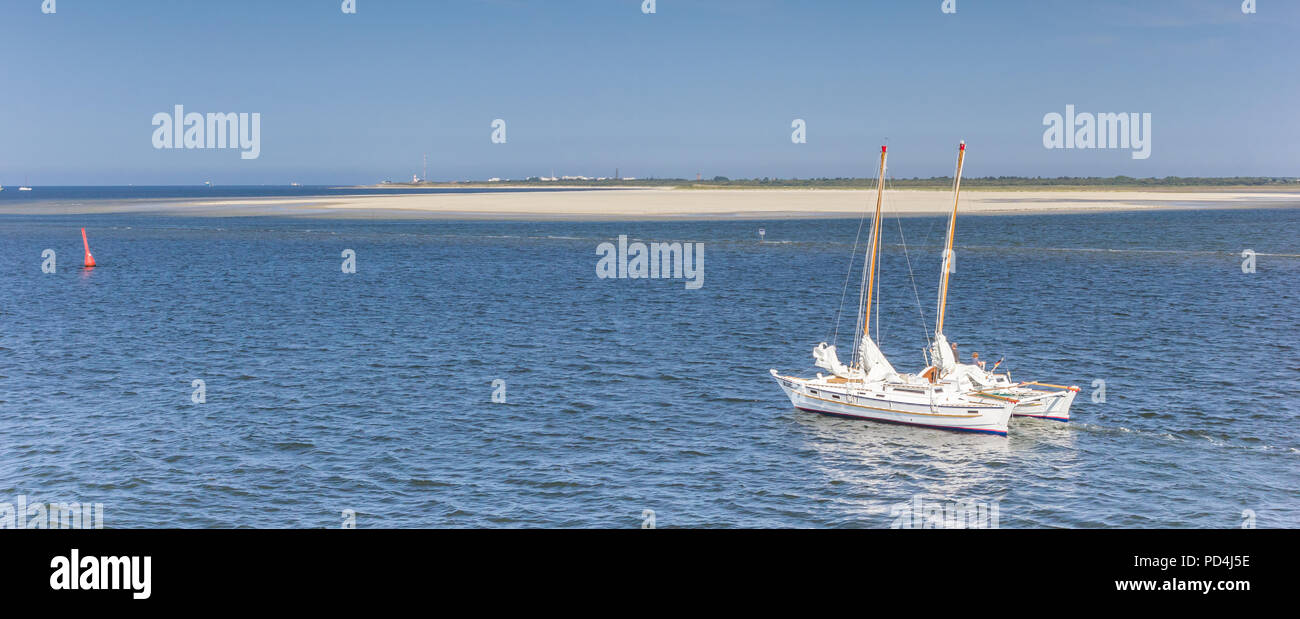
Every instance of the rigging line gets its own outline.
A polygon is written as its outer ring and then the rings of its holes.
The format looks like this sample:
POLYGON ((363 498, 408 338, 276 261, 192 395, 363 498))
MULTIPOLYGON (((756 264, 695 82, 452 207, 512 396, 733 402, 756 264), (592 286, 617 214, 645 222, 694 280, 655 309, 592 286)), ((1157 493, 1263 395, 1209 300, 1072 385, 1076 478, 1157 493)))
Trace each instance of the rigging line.
MULTIPOLYGON (((917 299, 918 307, 924 332, 925 332, 928 346, 923 352, 926 356, 927 365, 933 361, 928 358, 928 352, 933 344, 933 340, 930 334, 924 313, 924 307, 919 298, 919 293, 916 289, 915 277, 910 262, 910 258, 908 258, 909 276, 912 280, 914 291, 914 295, 917 299)), ((930 247, 933 236, 934 228, 936 223, 942 220, 941 216, 934 218, 930 218, 930 223, 924 236, 921 247, 930 247)), ((901 221, 899 221, 900 231, 901 237, 901 221)), ((906 248, 904 248, 905 254, 907 258, 906 248)))
POLYGON ((841 298, 835 314, 834 326, 830 337, 827 341, 832 345, 837 344, 839 324, 842 314, 842 309, 847 290, 847 286, 851 278, 853 267, 855 262, 856 250, 859 244, 860 236, 866 217, 866 209, 864 209, 855 238, 854 244, 848 262, 848 268, 842 289, 841 298))
POLYGON ((900 240, 903 250, 909 273, 909 277, 914 291, 914 295, 918 309, 918 313, 926 336, 927 345, 933 344, 931 338, 923 311, 923 306, 919 298, 919 293, 905 240, 901 223, 901 218, 896 215, 895 218, 899 228, 900 240))
POLYGON ((882 283, 879 273, 883 265, 883 258, 877 262, 875 282, 876 280, 875 296, 876 300, 876 321, 875 325, 876 339, 876 343, 878 347, 883 340, 883 334, 880 329, 880 318, 883 298, 880 292, 882 283))
MULTIPOLYGON (((940 216, 939 218, 932 218, 922 245, 924 247, 930 247, 935 225, 937 222, 943 220, 940 216)), ((935 284, 937 290, 938 283, 935 284)), ((928 333, 928 326, 927 331, 928 333)))
POLYGON ((864 321, 870 319, 863 314, 865 301, 867 282, 868 267, 865 263, 861 271, 862 275, 859 290, 859 302, 857 316, 855 335, 850 358, 859 362, 859 367, 865 367, 865 364, 861 364, 858 358, 860 346, 862 338, 856 334, 864 332, 864 321))
MULTIPOLYGON (((880 328, 880 316, 882 312, 883 304, 883 296, 880 291, 882 285, 881 278, 879 274, 883 267, 883 257, 878 262, 875 280, 876 284, 875 292, 876 304, 875 342, 879 348, 883 341, 883 333, 880 328)), ((889 191, 893 191, 892 183, 884 178, 885 189, 889 191)), ((880 244, 883 253, 883 223, 882 221, 880 233, 882 237, 880 244)))
MULTIPOLYGON (((912 285, 921 321, 926 338, 927 344, 931 343, 930 335, 926 324, 921 302, 919 298, 919 292, 915 280, 914 271, 910 262, 910 258, 901 221, 901 216, 896 212, 894 218, 898 227, 900 244, 903 250, 905 259, 908 269, 909 279, 912 285)), ((888 187, 892 190, 892 183, 888 187)))
MULTIPOLYGON (((855 334, 864 332, 864 321, 869 321, 871 317, 862 315, 865 302, 869 268, 864 258, 861 281, 859 291, 859 301, 857 323, 850 359, 859 363, 859 368, 864 368, 865 364, 861 362, 858 356, 860 351, 861 338, 855 334)), ((863 219, 860 223, 859 234, 866 215, 864 211, 863 219)), ((877 188, 884 179, 877 178, 877 188)), ((876 224, 873 218, 873 229, 876 224)))

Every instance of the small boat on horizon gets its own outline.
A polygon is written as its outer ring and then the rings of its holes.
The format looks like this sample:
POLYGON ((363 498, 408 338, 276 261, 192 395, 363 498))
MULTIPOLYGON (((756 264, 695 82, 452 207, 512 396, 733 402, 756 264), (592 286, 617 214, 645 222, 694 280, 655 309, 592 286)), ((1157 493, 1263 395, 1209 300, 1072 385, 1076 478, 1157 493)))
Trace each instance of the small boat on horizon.
POLYGON ((18 191, 32 191, 32 187, 22 186, 18 188, 18 191))

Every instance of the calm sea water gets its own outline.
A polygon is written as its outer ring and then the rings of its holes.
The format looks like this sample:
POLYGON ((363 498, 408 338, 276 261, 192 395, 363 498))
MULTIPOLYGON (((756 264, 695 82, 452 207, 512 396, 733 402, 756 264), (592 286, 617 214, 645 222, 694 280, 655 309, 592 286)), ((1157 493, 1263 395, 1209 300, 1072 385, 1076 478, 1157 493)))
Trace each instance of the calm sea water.
MULTIPOLYGON (((1081 385, 1071 424, 1016 419, 1008 439, 853 421, 794 411, 767 370, 812 374, 810 349, 832 333, 858 220, 624 223, 527 223, 116 216, 2 216, 0 225, 0 501, 102 502, 108 527, 338 527, 343 510, 356 510, 358 527, 638 527, 650 509, 659 527, 889 527, 892 508, 918 495, 998 503, 1002 527, 1237 527, 1251 509, 1260 527, 1300 527, 1300 332, 1300 209, 963 217, 947 325, 950 338, 986 358, 1004 357, 1013 377, 1081 385), (621 234, 643 240, 704 242, 704 287, 688 291, 681 280, 603 280, 595 277, 596 246, 621 234), (99 268, 81 269, 80 226, 86 226, 99 268), (1257 273, 1242 273, 1242 249, 1257 251, 1257 273), (356 250, 356 274, 341 272, 344 249, 356 250), (57 273, 42 274, 41 253, 57 253, 57 273), (505 381, 506 404, 491 402, 496 379, 505 381), (206 403, 192 403, 195 379, 205 381, 206 403)), ((883 349, 900 369, 917 370, 934 306, 943 218, 886 220, 880 328, 883 349)), ((851 315, 840 324, 841 347, 853 329, 851 315)))

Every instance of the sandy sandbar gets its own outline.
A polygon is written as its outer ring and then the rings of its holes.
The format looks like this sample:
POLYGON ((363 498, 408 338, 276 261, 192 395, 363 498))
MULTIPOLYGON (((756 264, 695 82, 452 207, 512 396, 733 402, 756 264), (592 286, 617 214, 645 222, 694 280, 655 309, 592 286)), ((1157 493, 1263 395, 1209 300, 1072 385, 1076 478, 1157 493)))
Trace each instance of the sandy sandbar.
MULTIPOLYGON (((805 189, 708 190, 653 188, 616 190, 479 193, 442 193, 199 200, 81 201, 77 203, 33 203, 0 207, 0 214, 32 214, 153 213, 204 216, 297 216, 320 217, 505 219, 538 220, 757 219, 859 216, 876 205, 874 190, 805 189)), ((1300 208, 1300 192, 1255 191, 1105 191, 976 191, 962 193, 960 211, 964 214, 1014 214, 1162 209, 1171 210, 1223 208, 1300 208)), ((946 213, 952 206, 950 192, 929 190, 886 190, 884 210, 891 214, 925 215, 946 213)))

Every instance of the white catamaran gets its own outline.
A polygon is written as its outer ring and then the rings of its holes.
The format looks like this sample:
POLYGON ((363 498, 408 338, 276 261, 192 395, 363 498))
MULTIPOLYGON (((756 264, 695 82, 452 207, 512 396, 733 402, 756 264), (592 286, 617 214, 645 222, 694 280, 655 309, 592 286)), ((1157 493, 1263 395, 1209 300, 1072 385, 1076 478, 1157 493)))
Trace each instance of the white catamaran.
POLYGON ((864 269, 859 311, 862 331, 851 366, 840 363, 834 346, 823 342, 812 350, 816 366, 829 370, 833 375, 807 379, 781 375, 774 368, 770 372, 796 408, 824 414, 961 431, 1007 435, 1009 418, 1014 415, 1068 420, 1068 408, 1079 388, 1033 383, 1011 383, 1009 373, 996 374, 977 365, 960 363, 942 332, 955 233, 955 220, 965 148, 964 141, 960 146, 954 188, 954 206, 947 233, 935 336, 929 352, 931 365, 918 374, 898 374, 870 336, 871 313, 880 245, 881 217, 887 150, 882 146, 876 208, 864 269))
POLYGON ((962 365, 956 354, 955 347, 948 342, 943 331, 950 276, 954 270, 952 266, 957 211, 966 143, 961 142, 954 184, 954 203, 947 232, 938 302, 935 335, 929 351, 929 365, 920 375, 930 380, 956 383, 961 391, 983 398, 1013 403, 1012 415, 1019 416, 1068 421, 1070 406, 1080 387, 1034 382, 1012 383, 1009 373, 997 374, 974 363, 962 365))
POLYGON ((782 375, 772 368, 771 373, 796 408, 830 415, 1005 436, 1015 403, 1012 397, 991 398, 966 390, 955 380, 935 380, 933 371, 929 377, 897 373, 870 336, 871 313, 880 244, 883 187, 886 170, 887 149, 882 145, 876 207, 864 269, 859 316, 863 329, 850 366, 839 362, 834 344, 820 343, 813 351, 816 366, 829 370, 832 375, 808 379, 782 375))

